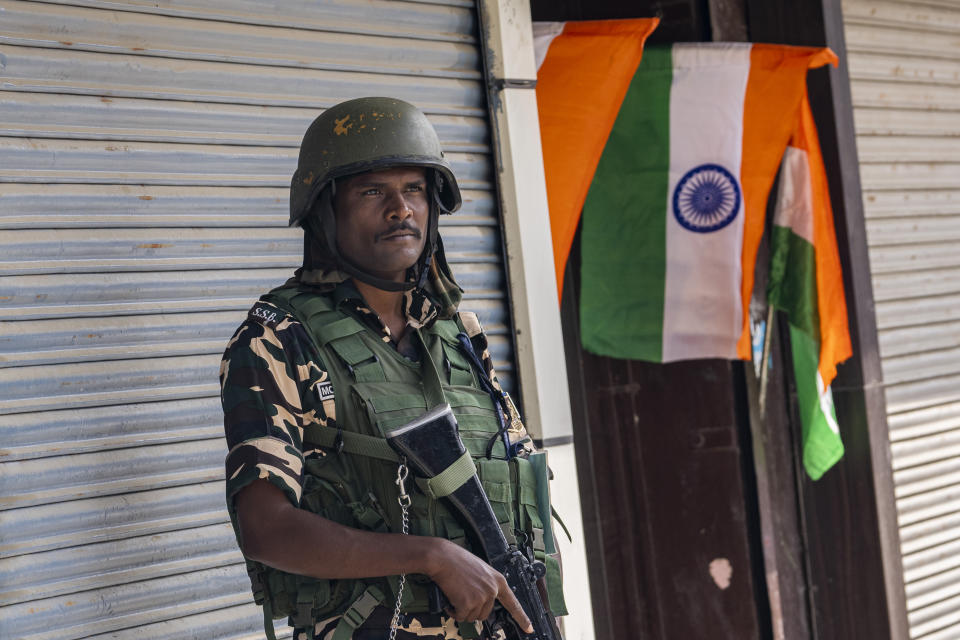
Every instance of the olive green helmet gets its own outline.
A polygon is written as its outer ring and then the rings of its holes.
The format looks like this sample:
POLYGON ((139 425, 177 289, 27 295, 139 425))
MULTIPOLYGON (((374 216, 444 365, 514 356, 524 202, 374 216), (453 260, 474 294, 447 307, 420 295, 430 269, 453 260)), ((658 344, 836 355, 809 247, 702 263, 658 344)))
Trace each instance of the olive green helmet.
POLYGON ((413 105, 399 99, 383 97, 366 97, 347 101, 331 107, 314 120, 305 133, 300 148, 298 166, 291 181, 289 226, 299 226, 310 212, 324 189, 335 179, 354 174, 400 166, 419 166, 436 170, 432 183, 440 213, 451 213, 460 207, 461 199, 458 184, 443 154, 437 134, 425 115, 413 105))

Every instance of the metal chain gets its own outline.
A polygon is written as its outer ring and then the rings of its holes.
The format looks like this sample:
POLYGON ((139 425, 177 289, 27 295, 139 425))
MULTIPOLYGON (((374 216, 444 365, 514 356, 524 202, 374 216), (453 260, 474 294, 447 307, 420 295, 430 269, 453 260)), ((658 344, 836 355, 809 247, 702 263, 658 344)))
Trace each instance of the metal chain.
MULTIPOLYGON (((411 503, 411 497, 406 493, 405 482, 408 475, 408 470, 405 457, 401 459, 397 472, 396 483, 399 489, 398 502, 401 508, 402 522, 402 535, 408 535, 409 531, 408 510, 411 503)), ((396 602, 390 628, 389 640, 395 640, 398 627, 402 597, 405 584, 406 575, 405 573, 400 576, 396 602)))

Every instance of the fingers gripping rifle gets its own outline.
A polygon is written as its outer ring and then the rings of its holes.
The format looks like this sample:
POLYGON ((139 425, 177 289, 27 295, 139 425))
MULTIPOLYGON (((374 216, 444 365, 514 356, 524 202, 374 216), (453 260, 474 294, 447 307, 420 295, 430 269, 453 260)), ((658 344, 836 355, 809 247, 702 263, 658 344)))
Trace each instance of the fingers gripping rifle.
POLYGON ((508 639, 563 640, 553 616, 543 603, 536 582, 546 573, 543 563, 531 560, 515 546, 508 544, 476 473, 476 469, 459 436, 458 425, 449 405, 445 404, 436 407, 419 418, 387 434, 387 441, 419 475, 428 479, 426 484, 437 497, 444 496, 463 518, 479 540, 488 563, 503 575, 533 626, 533 634, 523 633, 503 607, 497 607, 492 632, 502 627, 508 639))

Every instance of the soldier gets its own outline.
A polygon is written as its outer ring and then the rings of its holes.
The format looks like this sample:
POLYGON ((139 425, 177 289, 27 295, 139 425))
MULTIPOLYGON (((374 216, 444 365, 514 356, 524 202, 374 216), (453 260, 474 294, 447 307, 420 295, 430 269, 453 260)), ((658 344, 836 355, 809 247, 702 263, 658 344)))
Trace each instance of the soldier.
POLYGON ((319 116, 306 131, 291 186, 290 223, 305 229, 304 264, 287 283, 258 300, 228 345, 220 368, 228 453, 226 460, 227 501, 238 542, 245 557, 256 601, 263 606, 267 636, 273 639, 272 618, 288 616, 296 640, 370 638, 400 637, 475 638, 498 599, 524 630, 531 626, 502 575, 472 552, 468 533, 442 503, 413 488, 408 513, 398 504, 397 464, 378 452, 383 433, 427 411, 428 370, 438 371, 444 399, 452 406, 465 442, 505 533, 534 547, 545 523, 524 497, 536 492, 524 485, 526 456, 533 447, 517 419, 505 439, 493 402, 504 402, 476 315, 456 312, 462 293, 448 268, 438 230, 439 216, 459 209, 461 194, 431 124, 412 104, 390 98, 361 98, 336 105, 319 116), (429 612, 438 587, 450 602, 445 612, 429 612))

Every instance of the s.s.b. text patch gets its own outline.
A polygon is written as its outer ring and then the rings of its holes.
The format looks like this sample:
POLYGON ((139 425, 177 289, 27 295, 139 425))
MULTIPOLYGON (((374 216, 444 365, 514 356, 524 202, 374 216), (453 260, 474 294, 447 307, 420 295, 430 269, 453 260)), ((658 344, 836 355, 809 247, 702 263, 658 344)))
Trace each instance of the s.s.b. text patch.
POLYGON ((273 327, 280 321, 283 315, 278 309, 264 304, 256 304, 250 309, 248 316, 252 319, 262 324, 273 327))

